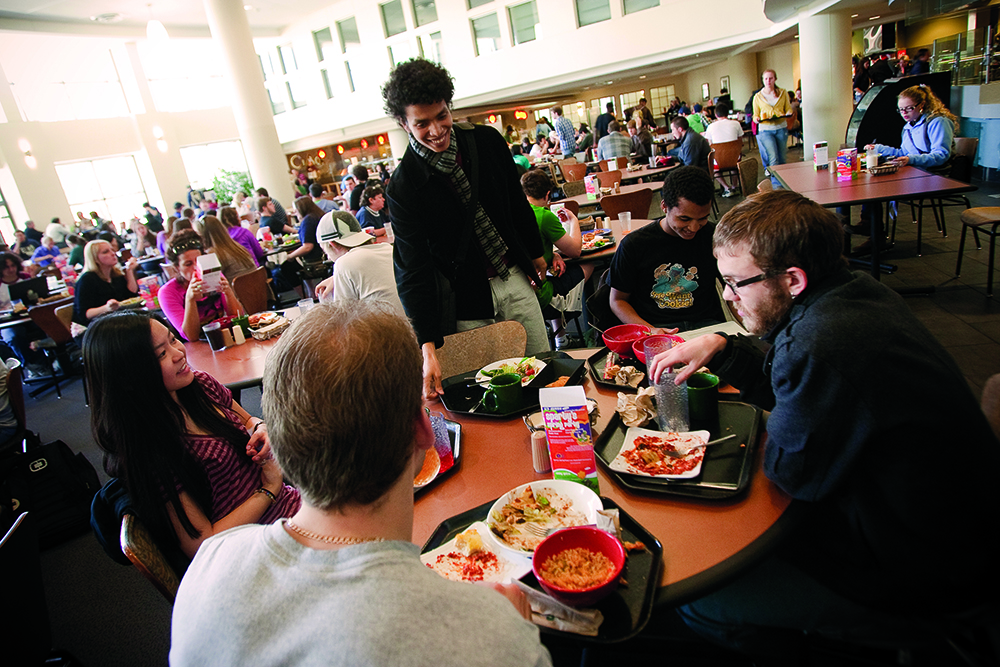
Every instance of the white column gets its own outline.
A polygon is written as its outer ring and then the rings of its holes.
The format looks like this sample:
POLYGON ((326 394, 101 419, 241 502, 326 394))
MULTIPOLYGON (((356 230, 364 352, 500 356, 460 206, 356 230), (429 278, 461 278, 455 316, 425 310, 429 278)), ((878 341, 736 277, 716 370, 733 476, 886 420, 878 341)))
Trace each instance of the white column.
POLYGON ((391 152, 397 163, 402 160, 403 156, 409 145, 409 133, 397 126, 388 131, 387 135, 391 152))
POLYGON ((203 0, 211 34, 220 44, 232 88, 232 108, 253 182, 256 187, 264 187, 288 209, 292 202, 288 201, 291 191, 287 160, 281 147, 273 120, 273 115, 263 76, 254 47, 243 0, 203 0))
POLYGON ((851 24, 848 12, 828 14, 821 14, 803 18, 799 25, 799 47, 803 102, 804 160, 812 161, 812 147, 815 142, 828 141, 831 156, 835 155, 837 150, 844 141, 849 120, 853 110, 851 68, 851 24))

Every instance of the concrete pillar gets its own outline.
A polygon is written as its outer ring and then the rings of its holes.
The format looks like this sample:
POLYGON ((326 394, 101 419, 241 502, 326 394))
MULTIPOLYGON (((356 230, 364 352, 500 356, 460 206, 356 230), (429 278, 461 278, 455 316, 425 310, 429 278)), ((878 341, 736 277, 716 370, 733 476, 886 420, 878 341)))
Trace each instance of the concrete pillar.
POLYGON ((397 163, 402 159, 404 154, 408 147, 409 143, 409 134, 397 125, 396 127, 388 131, 387 135, 391 152, 397 163))
POLYGON ((279 141, 263 76, 255 50, 243 0, 203 0, 211 34, 220 44, 232 88, 232 108, 253 182, 256 188, 264 187, 289 210, 291 203, 287 199, 291 190, 287 162, 279 141))
POLYGON ((853 111, 851 68, 851 24, 848 12, 820 14, 803 18, 799 25, 799 47, 803 102, 804 160, 812 161, 812 147, 815 142, 828 141, 831 156, 835 155, 837 150, 844 141, 848 122, 853 111))

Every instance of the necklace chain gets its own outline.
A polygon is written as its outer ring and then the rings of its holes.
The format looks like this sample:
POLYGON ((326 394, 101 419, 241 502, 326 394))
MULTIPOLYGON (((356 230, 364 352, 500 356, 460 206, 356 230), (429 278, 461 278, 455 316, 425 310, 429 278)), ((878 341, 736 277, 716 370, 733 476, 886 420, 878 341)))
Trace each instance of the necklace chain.
POLYGON ((331 544, 353 545, 374 542, 384 542, 386 538, 378 537, 361 538, 355 537, 347 537, 324 535, 305 530, 298 526, 292 520, 287 520, 285 525, 294 532, 302 536, 315 541, 331 544))

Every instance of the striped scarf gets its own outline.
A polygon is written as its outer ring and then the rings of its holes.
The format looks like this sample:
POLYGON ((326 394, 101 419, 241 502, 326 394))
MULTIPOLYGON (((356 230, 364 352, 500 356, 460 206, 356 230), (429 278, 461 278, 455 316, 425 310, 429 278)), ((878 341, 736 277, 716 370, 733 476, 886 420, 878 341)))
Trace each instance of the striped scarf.
MULTIPOLYGON (((463 206, 468 207, 471 199, 471 186, 467 176, 457 161, 458 149, 456 132, 452 128, 449 146, 444 152, 438 153, 430 150, 418 142, 411 133, 409 137, 409 146, 434 169, 448 176, 452 184, 458 193, 463 206)), ((480 246, 498 275, 505 281, 509 278, 510 272, 503 258, 509 249, 480 203, 477 200, 474 221, 474 230, 480 246)))

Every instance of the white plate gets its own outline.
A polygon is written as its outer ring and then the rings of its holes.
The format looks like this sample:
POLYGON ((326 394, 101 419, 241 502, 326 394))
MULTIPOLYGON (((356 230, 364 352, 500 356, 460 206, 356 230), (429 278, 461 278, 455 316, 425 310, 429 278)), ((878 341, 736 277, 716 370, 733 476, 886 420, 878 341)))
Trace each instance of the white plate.
POLYGON ((676 461, 696 461, 696 465, 689 470, 678 474, 669 473, 661 474, 654 474, 642 470, 632 465, 628 460, 628 454, 636 450, 636 439, 643 436, 653 437, 662 440, 681 437, 680 443, 692 445, 696 442, 707 443, 710 437, 710 433, 704 430, 674 434, 634 427, 630 427, 626 433, 624 442, 619 453, 609 465, 612 470, 629 474, 667 479, 686 479, 696 477, 700 472, 704 457, 705 446, 693 446, 686 456, 676 461))
MULTIPOLYGON (((571 509, 581 514, 583 518, 578 522, 566 524, 560 527, 568 527, 572 525, 590 525, 596 523, 598 511, 604 508, 599 496, 584 484, 563 480, 541 480, 521 485, 500 497, 491 507, 486 520, 488 526, 494 525, 494 513, 498 516, 505 505, 521 495, 525 488, 530 486, 535 496, 544 495, 548 492, 556 494, 564 500, 571 509)), ((509 545, 490 530, 489 537, 496 546, 505 553, 530 559, 534 549, 523 549, 509 545)), ((539 524, 544 528, 546 524, 539 524)))
MULTIPOLYGON (((518 357, 498 361, 490 364, 479 370, 474 380, 478 383, 486 383, 492 378, 484 372, 495 370, 505 365, 517 365, 524 357, 518 357)), ((536 370, 533 376, 522 377, 522 386, 529 384, 546 366, 546 362, 536 359, 532 367, 536 370)))
MULTIPOLYGON (((475 522, 469 528, 477 531, 483 540, 485 549, 495 555, 497 559, 497 568, 485 571, 482 581, 493 583, 509 583, 520 578, 532 570, 530 561, 526 561, 522 558, 509 559, 499 550, 495 548, 489 537, 490 531, 484 522, 475 522)), ((457 537, 426 553, 421 555, 421 562, 428 566, 443 577, 458 581, 469 581, 459 573, 463 558, 460 554, 455 560, 447 558, 448 553, 457 552, 454 545, 457 537), (439 564, 438 560, 439 556, 446 556, 439 564), (456 567, 449 567, 453 562, 456 567)))

